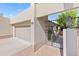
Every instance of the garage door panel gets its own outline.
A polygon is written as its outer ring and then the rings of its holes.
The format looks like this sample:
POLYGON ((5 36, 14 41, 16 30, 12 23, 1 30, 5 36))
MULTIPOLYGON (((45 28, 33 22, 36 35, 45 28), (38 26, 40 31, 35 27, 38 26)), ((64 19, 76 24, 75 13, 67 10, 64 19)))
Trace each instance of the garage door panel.
POLYGON ((16 30, 16 37, 17 37, 26 41, 27 41, 31 42, 30 29, 30 27, 17 27, 16 30))

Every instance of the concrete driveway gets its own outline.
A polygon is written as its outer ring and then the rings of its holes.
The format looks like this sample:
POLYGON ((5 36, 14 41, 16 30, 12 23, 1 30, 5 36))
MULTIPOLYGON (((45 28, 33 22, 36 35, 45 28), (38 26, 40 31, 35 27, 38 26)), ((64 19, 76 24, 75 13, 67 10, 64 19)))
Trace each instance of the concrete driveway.
POLYGON ((30 46, 31 44, 28 42, 18 38, 14 37, 15 38, 10 38, 0 39, 0 56, 7 56, 14 55, 18 52, 30 46))

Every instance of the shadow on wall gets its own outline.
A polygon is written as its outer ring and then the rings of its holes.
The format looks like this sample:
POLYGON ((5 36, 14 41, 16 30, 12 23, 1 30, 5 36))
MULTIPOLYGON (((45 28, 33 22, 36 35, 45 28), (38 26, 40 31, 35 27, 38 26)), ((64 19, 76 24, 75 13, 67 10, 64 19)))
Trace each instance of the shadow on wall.
POLYGON ((35 22, 35 27, 36 25, 35 30, 35 35, 34 46, 35 52, 37 50, 47 42, 47 38, 44 28, 45 30, 45 24, 47 24, 43 21, 48 20, 48 16, 44 16, 44 17, 37 18, 35 22))

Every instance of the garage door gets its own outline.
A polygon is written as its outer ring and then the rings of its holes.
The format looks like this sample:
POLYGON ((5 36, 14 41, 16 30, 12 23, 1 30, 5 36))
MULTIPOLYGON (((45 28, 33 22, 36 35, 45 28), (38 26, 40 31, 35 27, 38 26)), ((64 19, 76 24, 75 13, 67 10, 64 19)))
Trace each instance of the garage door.
POLYGON ((16 37, 17 37, 26 41, 32 42, 31 41, 31 37, 30 33, 31 35, 30 28, 31 27, 16 27, 16 37))

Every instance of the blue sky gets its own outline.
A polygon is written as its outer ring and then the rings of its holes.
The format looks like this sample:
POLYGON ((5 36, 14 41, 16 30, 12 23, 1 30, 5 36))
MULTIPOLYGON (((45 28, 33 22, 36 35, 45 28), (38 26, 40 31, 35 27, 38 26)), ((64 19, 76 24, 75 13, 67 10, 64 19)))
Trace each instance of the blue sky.
POLYGON ((58 18, 59 13, 55 14, 53 14, 48 16, 48 18, 50 21, 55 20, 58 18))
POLYGON ((12 18, 13 16, 17 16, 16 15, 29 7, 30 7, 30 3, 0 3, 0 13, 1 13, 6 17, 12 18))

